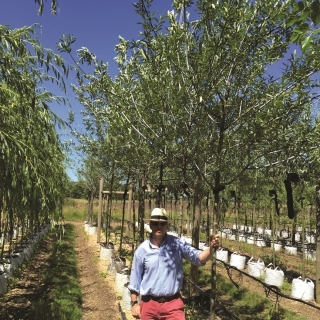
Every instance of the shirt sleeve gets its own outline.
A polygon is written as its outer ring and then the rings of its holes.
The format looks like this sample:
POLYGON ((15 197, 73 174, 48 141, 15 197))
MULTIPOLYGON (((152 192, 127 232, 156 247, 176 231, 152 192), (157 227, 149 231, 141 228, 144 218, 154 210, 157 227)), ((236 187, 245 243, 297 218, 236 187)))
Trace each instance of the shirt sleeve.
POLYGON ((206 264, 200 262, 199 257, 201 250, 199 250, 195 248, 185 241, 181 239, 180 243, 181 249, 182 247, 183 257, 194 265, 198 266, 202 266, 206 264))
POLYGON ((130 291, 134 291, 138 293, 140 293, 140 288, 142 279, 143 269, 143 265, 138 255, 138 251, 136 251, 134 255, 134 257, 132 265, 130 277, 130 281, 128 287, 128 288, 130 291))

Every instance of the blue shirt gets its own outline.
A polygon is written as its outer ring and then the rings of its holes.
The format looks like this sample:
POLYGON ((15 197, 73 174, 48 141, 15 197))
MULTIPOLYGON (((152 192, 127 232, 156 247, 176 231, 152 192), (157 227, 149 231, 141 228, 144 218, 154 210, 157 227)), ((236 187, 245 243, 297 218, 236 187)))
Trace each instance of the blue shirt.
POLYGON ((165 296, 169 296, 173 295, 181 290, 183 278, 182 257, 194 264, 199 266, 203 265, 199 260, 199 255, 201 251, 196 249, 186 242, 177 237, 167 234, 165 239, 159 249, 151 243, 149 239, 145 240, 135 251, 128 288, 142 295, 165 296))

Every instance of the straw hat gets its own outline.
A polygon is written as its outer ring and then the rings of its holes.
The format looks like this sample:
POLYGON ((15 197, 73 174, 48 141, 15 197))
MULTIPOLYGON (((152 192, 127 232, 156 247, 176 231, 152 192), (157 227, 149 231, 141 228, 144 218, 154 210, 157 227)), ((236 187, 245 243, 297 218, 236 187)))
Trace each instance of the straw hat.
POLYGON ((153 221, 169 221, 168 218, 166 210, 163 208, 154 208, 151 213, 150 219, 148 220, 153 221))

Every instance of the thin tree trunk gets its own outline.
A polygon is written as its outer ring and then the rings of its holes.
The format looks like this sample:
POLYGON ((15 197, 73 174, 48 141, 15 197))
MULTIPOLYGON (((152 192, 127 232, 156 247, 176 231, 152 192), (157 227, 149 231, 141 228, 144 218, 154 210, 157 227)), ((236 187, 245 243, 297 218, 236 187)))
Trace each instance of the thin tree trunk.
POLYGON ((141 244, 144 240, 144 225, 145 205, 145 187, 144 189, 145 183, 145 175, 144 171, 140 171, 139 184, 139 195, 138 218, 139 224, 140 226, 138 243, 141 244))
POLYGON ((100 177, 99 194, 99 206, 98 219, 97 236, 97 243, 100 243, 101 231, 101 220, 102 216, 103 200, 103 181, 104 181, 103 177, 100 177))
MULTIPOLYGON (((216 269, 216 250, 212 248, 212 254, 211 258, 212 262, 211 269, 211 285, 210 306, 210 320, 214 320, 215 318, 216 293, 216 284, 217 280, 216 269)), ((220 172, 216 170, 215 183, 215 190, 218 190, 212 193, 214 193, 214 202, 213 206, 214 210, 213 215, 213 234, 217 234, 217 228, 218 220, 217 222, 218 211, 220 200, 219 196, 220 182, 220 172)))
POLYGON ((316 302, 320 304, 320 186, 319 184, 316 188, 316 302))
POLYGON ((130 230, 129 226, 132 222, 132 214, 131 216, 132 206, 133 191, 133 187, 132 183, 130 183, 129 188, 128 202, 127 213, 127 221, 126 236, 130 237, 130 230))
MULTIPOLYGON (((201 173, 196 168, 195 175, 194 195, 194 199, 193 212, 194 213, 193 220, 192 239, 192 243, 194 247, 198 248, 199 246, 200 223, 201 215, 201 181, 202 183, 201 173)), ((198 266, 192 265, 191 266, 191 273, 190 277, 192 282, 196 284, 198 283, 199 277, 198 270, 198 266)), ((190 294, 194 294, 194 287, 192 287, 190 294)))

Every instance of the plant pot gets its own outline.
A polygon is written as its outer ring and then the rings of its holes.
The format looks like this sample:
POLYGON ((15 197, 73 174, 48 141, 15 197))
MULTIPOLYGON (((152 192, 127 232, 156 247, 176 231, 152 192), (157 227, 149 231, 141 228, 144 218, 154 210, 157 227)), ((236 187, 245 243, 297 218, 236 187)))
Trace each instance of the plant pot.
POLYGON ((249 275, 259 278, 262 277, 264 277, 265 273, 265 265, 263 261, 259 258, 258 261, 255 261, 252 256, 251 258, 248 262, 248 271, 249 275))
MULTIPOLYGON (((274 248, 274 251, 278 251, 276 252, 281 251, 282 247, 282 244, 274 242, 276 243, 273 244, 274 248)), ((272 243, 271 246, 272 248, 272 243)))
POLYGON ((272 230, 270 229, 265 229, 265 234, 269 235, 270 237, 272 233, 272 230))
POLYGON ((305 258, 310 261, 316 261, 316 251, 314 250, 307 250, 306 248, 305 253, 305 258))
POLYGON ((88 230, 88 234, 91 235, 96 235, 97 233, 97 227, 95 226, 90 226, 88 230))
POLYGON ((218 248, 220 249, 216 250, 216 259, 220 260, 226 263, 228 262, 228 250, 227 250, 223 248, 218 248))
POLYGON ((130 269, 126 268, 121 271, 116 273, 115 282, 115 292, 120 295, 121 294, 123 294, 124 286, 125 284, 129 282, 130 278, 129 270, 130 269))
POLYGON ((284 279, 284 272, 277 266, 278 267, 274 268, 273 264, 269 264, 265 269, 265 283, 271 286, 281 287, 283 285, 284 279))
POLYGON ((236 267, 237 269, 241 270, 245 269, 245 265, 246 257, 237 253, 238 252, 235 252, 231 254, 230 262, 230 266, 236 267))
POLYGON ((297 255, 297 247, 291 246, 285 246, 284 248, 286 253, 290 254, 291 255, 297 255))
POLYGON ((295 279, 293 279, 292 284, 292 291, 291 296, 294 298, 303 300, 310 301, 314 300, 314 296, 315 286, 313 282, 310 279, 306 278, 304 282, 300 276, 299 278, 295 279))
POLYGON ((265 240, 261 238, 257 238, 256 243, 257 246, 260 247, 265 247, 266 245, 265 240))
POLYGON ((6 294, 8 290, 7 289, 7 277, 5 273, 4 272, 0 274, 0 295, 6 294))
MULTIPOLYGON (((121 306, 122 310, 126 311, 130 311, 131 309, 131 294, 128 288, 129 282, 128 282, 123 285, 122 299, 121 306)), ((137 299, 140 304, 140 296, 138 296, 137 299)))
POLYGON ((247 243, 250 244, 254 244, 254 236, 251 236, 247 237, 247 243))
POLYGON ((111 245, 110 246, 110 242, 108 246, 107 247, 105 243, 100 243, 100 260, 109 261, 110 261, 113 256, 114 258, 114 248, 113 244, 111 245))

